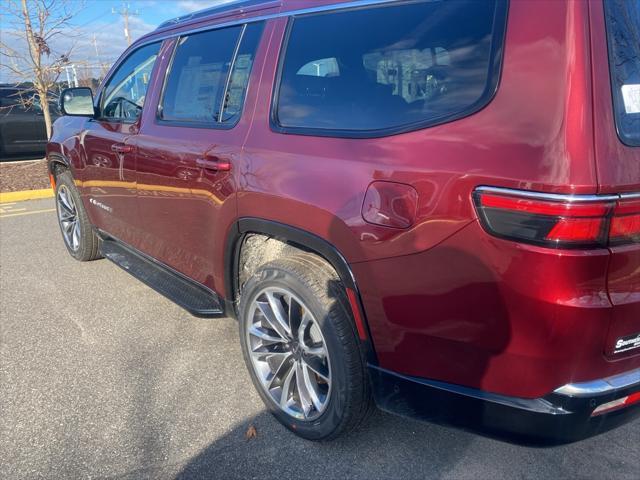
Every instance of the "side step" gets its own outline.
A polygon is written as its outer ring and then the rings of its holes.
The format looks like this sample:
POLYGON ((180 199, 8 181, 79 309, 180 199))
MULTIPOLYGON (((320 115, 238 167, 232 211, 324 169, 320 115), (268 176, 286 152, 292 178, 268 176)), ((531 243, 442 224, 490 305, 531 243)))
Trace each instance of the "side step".
POLYGON ((128 246, 116 240, 107 237, 101 241, 101 251, 104 257, 108 259, 159 293, 163 295, 185 309, 194 316, 208 318, 224 316, 224 310, 218 297, 215 293, 204 286, 187 278, 128 246))

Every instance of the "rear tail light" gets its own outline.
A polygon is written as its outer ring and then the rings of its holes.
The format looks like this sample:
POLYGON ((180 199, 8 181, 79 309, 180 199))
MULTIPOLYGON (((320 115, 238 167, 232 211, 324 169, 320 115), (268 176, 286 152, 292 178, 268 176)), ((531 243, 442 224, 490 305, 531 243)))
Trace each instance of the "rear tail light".
POLYGON ((640 391, 632 394, 609 402, 602 404, 595 408, 591 415, 592 417, 600 415, 607 413, 636 404, 640 402, 640 391))
POLYGON ((610 244, 615 245, 629 243, 640 243, 640 198, 636 199, 623 199, 619 201, 611 221, 611 225, 609 234, 610 244))
POLYGON ((556 248, 597 248, 606 246, 640 242, 640 199, 628 199, 612 195, 603 196, 589 195, 579 196, 544 194, 487 187, 479 187, 472 196, 480 219, 485 230, 495 236, 521 242, 556 248))

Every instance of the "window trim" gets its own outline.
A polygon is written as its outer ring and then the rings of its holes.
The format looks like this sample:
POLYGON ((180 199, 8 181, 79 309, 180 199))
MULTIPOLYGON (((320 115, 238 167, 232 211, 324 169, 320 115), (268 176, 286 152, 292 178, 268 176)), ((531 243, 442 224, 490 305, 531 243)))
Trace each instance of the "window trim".
MULTIPOLYGON (((114 76, 128 59, 134 54, 143 48, 157 44, 158 46, 158 52, 150 75, 149 86, 156 74, 156 72, 160 58, 160 53, 162 49, 163 40, 158 40, 142 44, 133 49, 116 64, 113 69, 103 83, 100 89, 98 97, 96 100, 98 111, 100 112, 100 116, 92 120, 117 124, 126 124, 130 125, 138 123, 142 116, 142 111, 138 118, 134 120, 127 120, 120 117, 116 118, 103 116, 104 107, 103 103, 106 90, 114 76)), ((143 103, 143 109, 147 102, 143 103)), ((96 106, 94 103, 94 109, 96 106)))
POLYGON ((278 105, 284 65, 294 23, 296 19, 319 15, 328 15, 359 10, 368 10, 408 4, 419 3, 415 0, 405 0, 397 2, 374 3, 340 9, 298 14, 293 14, 288 17, 286 29, 279 51, 279 56, 276 75, 272 91, 272 97, 269 116, 270 129, 276 133, 337 138, 380 138, 419 130, 455 121, 477 113, 488 105, 496 95, 500 82, 503 62, 508 13, 509 0, 496 0, 496 8, 494 14, 494 34, 491 41, 488 69, 488 78, 483 92, 479 99, 471 105, 461 111, 426 120, 379 129, 360 130, 340 129, 330 129, 311 127, 293 127, 281 125, 278 115, 278 105))
MULTIPOLYGON (((246 97, 246 93, 250 87, 248 81, 239 114, 232 122, 226 122, 222 120, 224 111, 224 99, 229 88, 236 62, 247 28, 249 24, 258 24, 262 23, 261 28, 260 37, 257 43, 256 52, 260 46, 264 29, 264 22, 259 21, 257 22, 248 22, 231 25, 217 26, 213 26, 205 30, 199 30, 195 32, 187 32, 175 37, 175 43, 172 50, 171 58, 166 70, 161 91, 156 110, 154 121, 155 125, 188 128, 194 128, 224 130, 231 130, 239 123, 243 116, 246 97), (211 122, 180 120, 170 120, 162 118, 162 112, 168 80, 173 67, 173 64, 181 39, 189 36, 221 30, 228 28, 236 28, 240 26, 240 31, 232 55, 228 73, 225 82, 222 99, 223 103, 218 121, 211 122)), ((249 80, 253 69, 253 63, 249 75, 249 80)))

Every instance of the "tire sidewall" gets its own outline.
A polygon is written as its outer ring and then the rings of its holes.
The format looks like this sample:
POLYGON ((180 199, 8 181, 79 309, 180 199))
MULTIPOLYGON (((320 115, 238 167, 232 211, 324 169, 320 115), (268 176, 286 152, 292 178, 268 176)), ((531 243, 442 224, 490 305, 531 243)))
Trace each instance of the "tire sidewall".
POLYGON ((316 440, 328 437, 338 428, 343 421, 348 400, 346 396, 348 379, 344 346, 340 341, 332 321, 332 315, 338 313, 331 310, 342 308, 337 298, 329 309, 323 306, 307 285, 293 273, 279 268, 267 266, 262 268, 244 287, 239 309, 239 326, 243 356, 255 387, 273 415, 288 428, 304 438, 316 440), (255 372, 250 356, 246 333, 249 320, 249 308, 259 293, 266 287, 280 287, 292 292, 311 310, 321 330, 329 354, 331 373, 331 393, 328 405, 321 416, 311 421, 305 421, 294 418, 283 411, 279 407, 265 390, 255 372))

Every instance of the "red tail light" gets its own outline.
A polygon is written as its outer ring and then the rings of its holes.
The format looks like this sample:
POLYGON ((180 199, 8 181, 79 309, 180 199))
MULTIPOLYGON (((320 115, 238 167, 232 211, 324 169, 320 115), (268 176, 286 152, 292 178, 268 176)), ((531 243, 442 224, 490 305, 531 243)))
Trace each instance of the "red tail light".
POLYGON ((640 198, 636 199, 628 199, 622 198, 618 203, 612 219, 609 236, 611 244, 615 245, 627 243, 640 243, 640 198))
POLYGON ((519 191, 488 187, 479 187, 472 196, 481 222, 486 231, 495 236, 522 242, 557 248, 592 248, 605 247, 610 244, 619 244, 640 242, 640 199, 628 199, 615 195, 558 195, 519 191))

